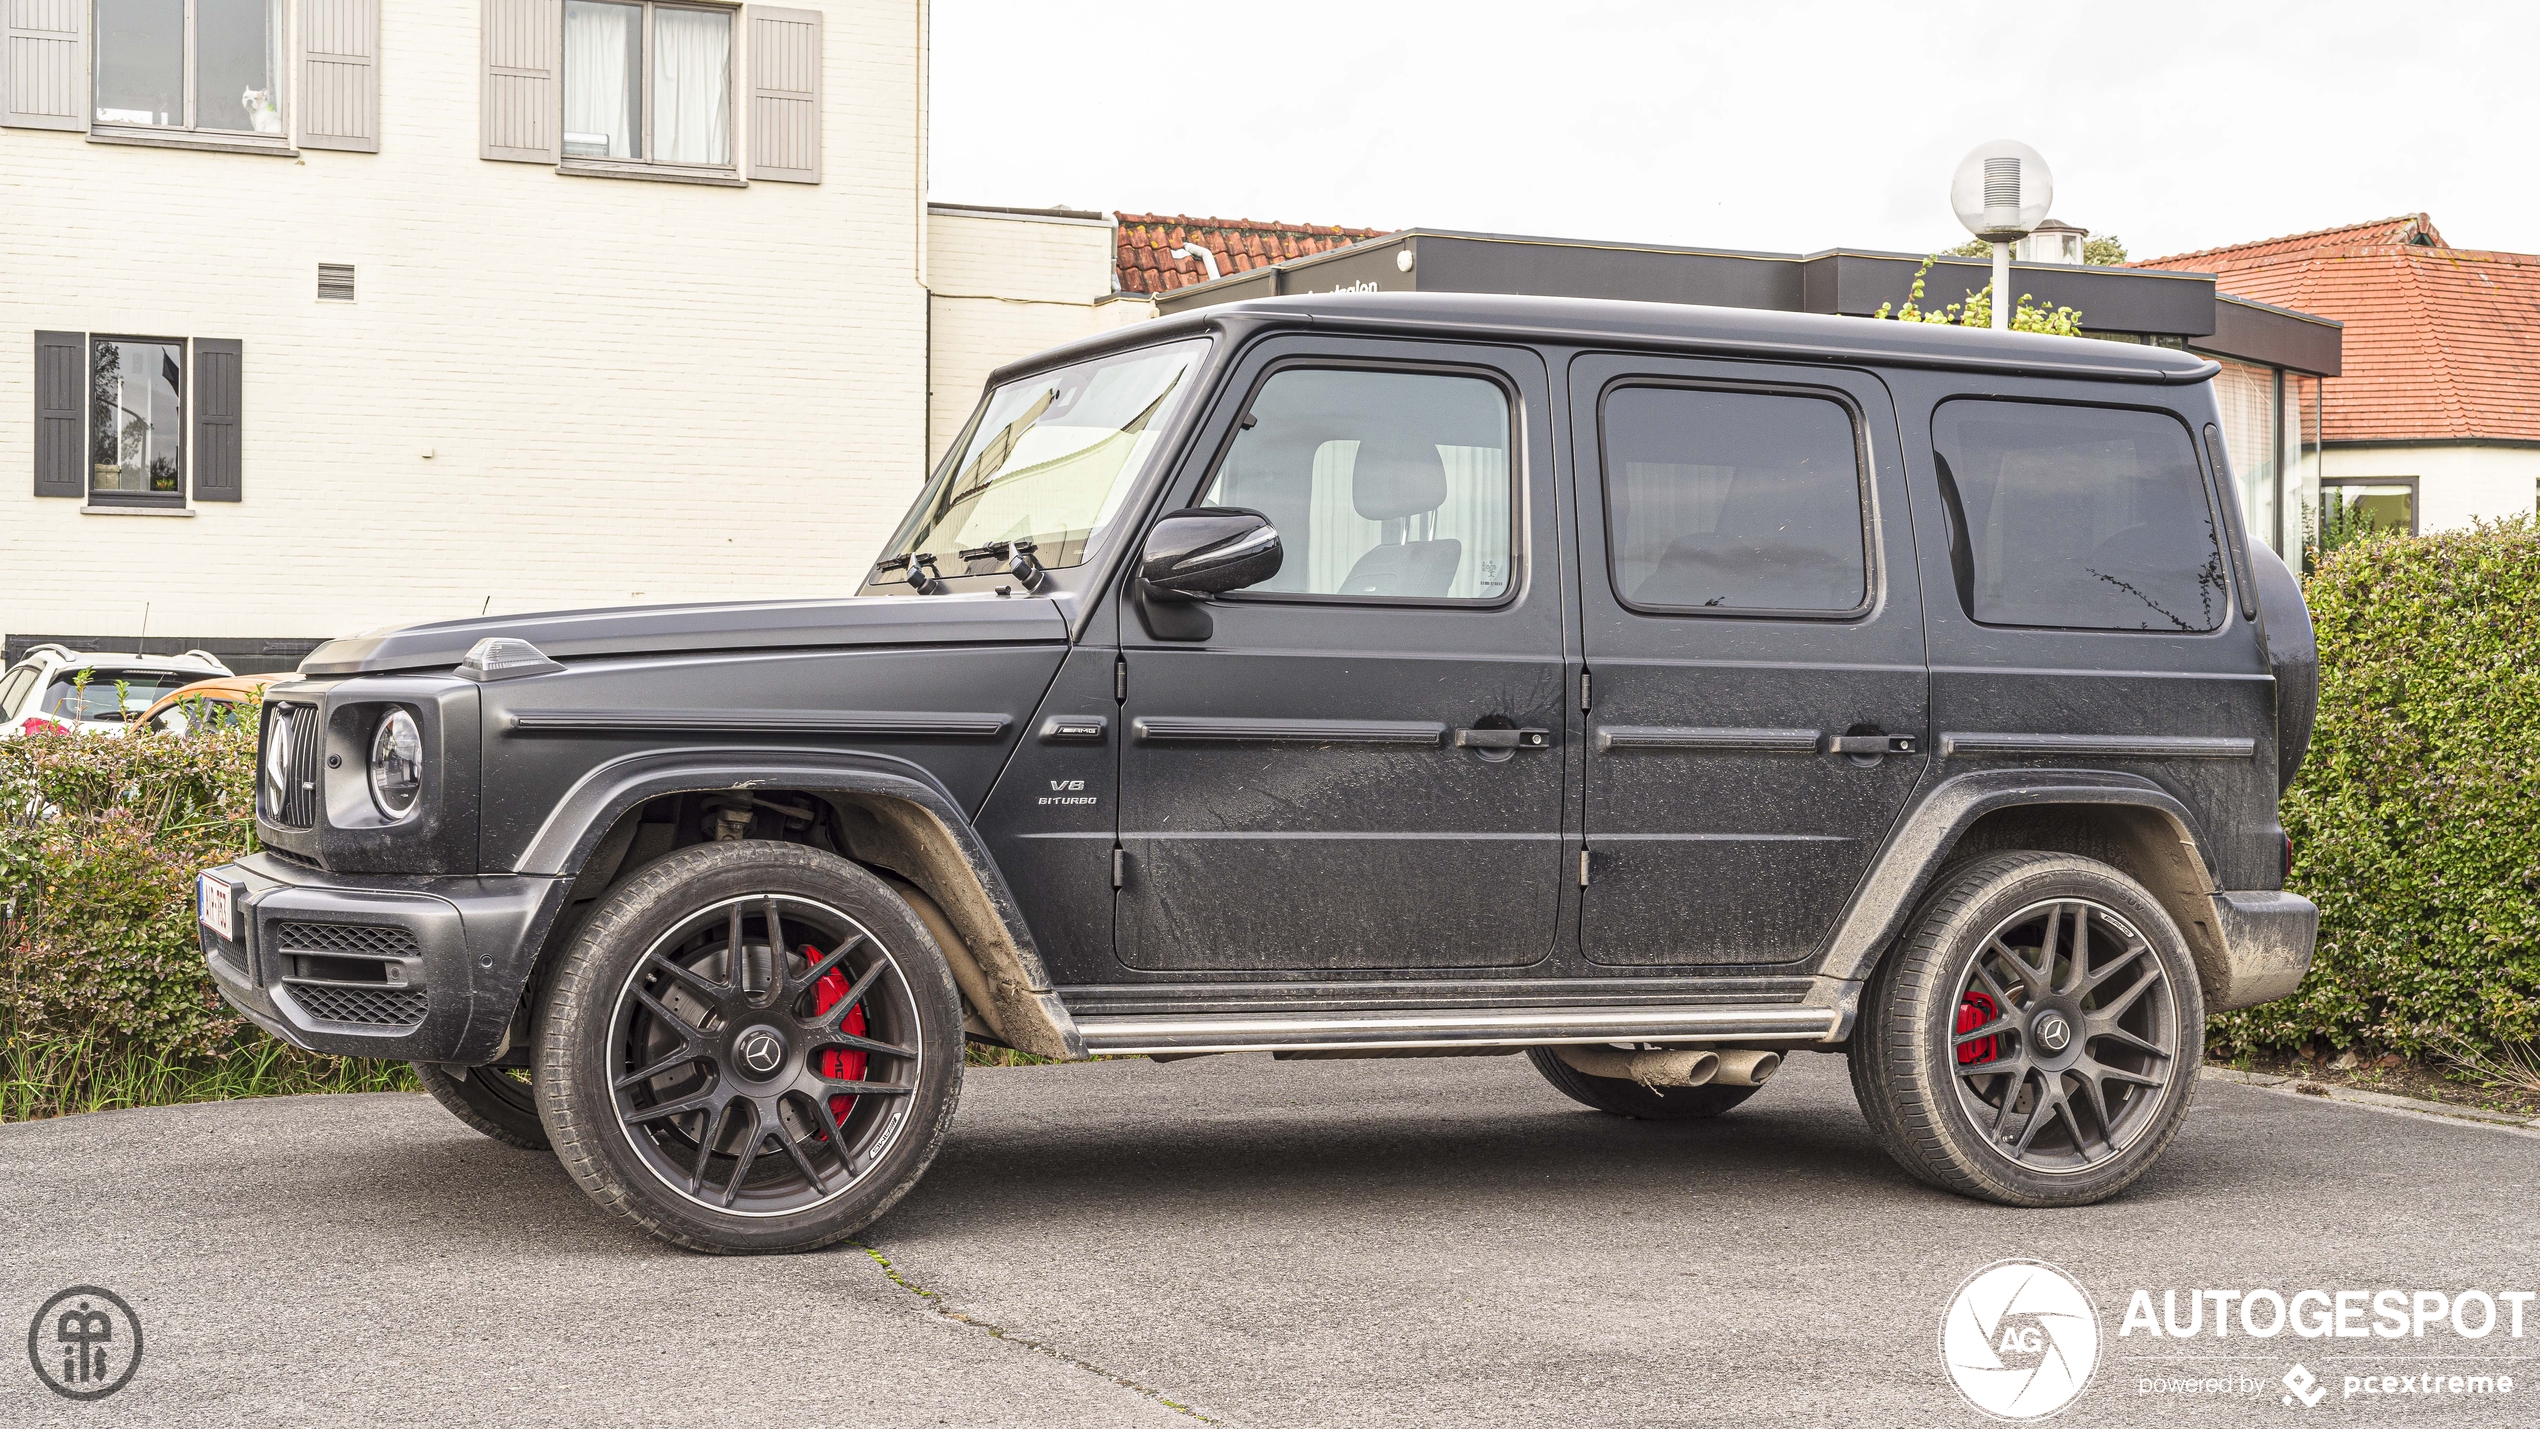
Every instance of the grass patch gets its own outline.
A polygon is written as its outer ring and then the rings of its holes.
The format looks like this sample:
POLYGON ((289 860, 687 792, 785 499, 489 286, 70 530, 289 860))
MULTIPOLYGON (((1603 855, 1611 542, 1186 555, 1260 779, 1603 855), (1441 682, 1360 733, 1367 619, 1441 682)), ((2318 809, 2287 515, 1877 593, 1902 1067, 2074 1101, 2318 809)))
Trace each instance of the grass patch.
POLYGON ((2323 1046, 2316 1044, 2290 1053, 2261 1051, 2208 1059, 2212 1064, 2354 1090, 2368 1091, 2489 1111, 2529 1116, 2540 1115, 2540 1088, 2518 1085, 2510 1078, 2465 1061, 2404 1057, 2394 1052, 2333 1054, 2323 1046))
POLYGON ((130 1045, 108 1046, 89 1040, 40 1045, 13 1038, 0 1047, 0 1123, 29 1121, 78 1113, 267 1096, 319 1093, 419 1090, 410 1066, 402 1062, 377 1062, 311 1055, 266 1038, 214 1059, 175 1057, 130 1045))
POLYGON ((965 1043, 965 1065, 976 1067, 1005 1067, 1062 1065, 1057 1059, 1046 1058, 1006 1047, 974 1041, 965 1043))

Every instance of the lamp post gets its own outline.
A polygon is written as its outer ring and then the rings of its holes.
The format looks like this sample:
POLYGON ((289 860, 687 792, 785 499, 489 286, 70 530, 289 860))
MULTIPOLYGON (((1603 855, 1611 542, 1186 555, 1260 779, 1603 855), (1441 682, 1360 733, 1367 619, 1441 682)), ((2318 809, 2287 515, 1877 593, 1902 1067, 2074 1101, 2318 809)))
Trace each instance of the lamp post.
POLYGON ((1950 194, 1955 215, 1969 231, 1992 246, 1992 328, 2009 330, 2014 300, 2009 293, 2012 245, 2038 227, 2052 207, 2053 187, 2051 171, 2036 150, 2016 141, 1996 140, 1979 145, 1964 156, 1953 177, 1950 194))

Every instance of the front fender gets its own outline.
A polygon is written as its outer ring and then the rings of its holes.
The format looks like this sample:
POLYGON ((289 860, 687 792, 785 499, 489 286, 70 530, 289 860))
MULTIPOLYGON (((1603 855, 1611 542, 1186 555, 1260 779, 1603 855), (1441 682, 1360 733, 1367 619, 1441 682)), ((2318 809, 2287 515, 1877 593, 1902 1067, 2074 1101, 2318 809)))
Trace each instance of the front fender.
POLYGON ((516 863, 516 872, 558 877, 579 875, 602 839, 624 814, 647 801, 667 795, 722 790, 794 790, 818 794, 872 813, 887 849, 884 865, 914 881, 932 898, 965 946, 945 952, 974 960, 994 1002, 991 1015, 1012 1045, 1037 1055, 1075 1059, 1087 1055, 1072 1019, 1060 1004, 1027 923, 984 842, 951 794, 923 767, 907 759, 871 752, 737 746, 696 746, 645 751, 602 763, 583 774, 549 813, 516 863))

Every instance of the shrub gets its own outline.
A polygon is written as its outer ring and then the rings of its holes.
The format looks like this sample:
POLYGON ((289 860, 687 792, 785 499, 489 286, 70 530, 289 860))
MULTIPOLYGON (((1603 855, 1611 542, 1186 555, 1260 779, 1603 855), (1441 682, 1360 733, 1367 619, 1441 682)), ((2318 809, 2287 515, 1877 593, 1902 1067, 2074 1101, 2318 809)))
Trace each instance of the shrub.
POLYGON ((2369 1043, 2408 1053, 2525 1044, 2540 1038, 2540 722, 2540 534, 2528 517, 2420 539, 2369 533, 2323 555, 2305 590, 2321 643, 2321 710, 2307 763, 2282 808, 2297 851, 2291 886, 2320 903, 2323 927, 2313 970, 2294 998, 2214 1019, 2211 1032, 2219 1051, 2369 1043))
POLYGON ((382 1082, 381 1073, 287 1050, 227 1009, 205 970, 195 937, 194 878, 200 870, 253 849, 254 728, 249 725, 182 738, 138 733, 124 739, 47 733, 0 741, 0 1117, 15 1119, 67 1110, 254 1091, 382 1082))

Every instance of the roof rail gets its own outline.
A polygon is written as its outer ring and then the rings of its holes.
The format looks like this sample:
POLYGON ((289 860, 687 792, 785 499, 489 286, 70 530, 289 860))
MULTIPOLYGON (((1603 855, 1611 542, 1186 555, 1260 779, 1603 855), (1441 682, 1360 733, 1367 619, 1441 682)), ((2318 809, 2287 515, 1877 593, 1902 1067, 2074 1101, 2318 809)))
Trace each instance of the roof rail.
POLYGON ((29 658, 49 652, 56 654, 66 659, 79 659, 79 653, 61 644, 49 642, 30 647, 26 653, 29 658))
POLYGON ((232 673, 227 665, 218 657, 207 651, 197 648, 184 651, 179 658, 193 658, 201 661, 224 674, 232 673))

